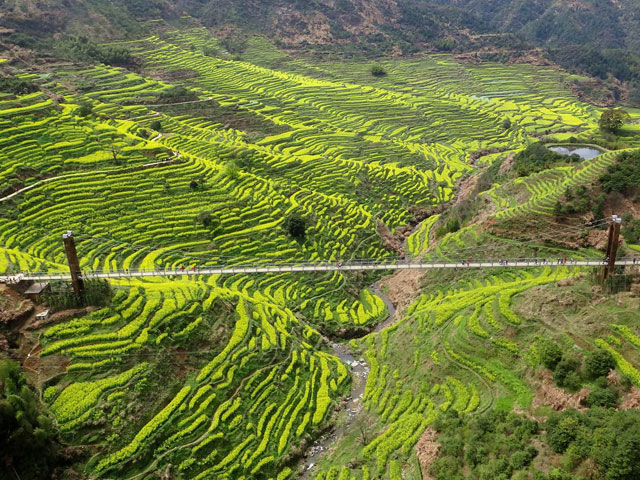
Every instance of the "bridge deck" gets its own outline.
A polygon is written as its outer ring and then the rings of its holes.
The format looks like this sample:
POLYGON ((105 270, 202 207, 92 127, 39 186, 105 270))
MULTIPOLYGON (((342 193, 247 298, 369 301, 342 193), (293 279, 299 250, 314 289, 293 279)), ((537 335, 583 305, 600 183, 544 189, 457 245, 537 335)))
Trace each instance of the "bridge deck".
MULTIPOLYGON (((307 263, 268 265, 209 266, 197 267, 194 271, 193 267, 182 269, 136 270, 125 270, 109 272, 83 272, 83 278, 102 279, 135 278, 173 276, 246 274, 343 271, 402 270, 463 269, 528 268, 553 267, 601 267, 605 265, 604 261, 597 260, 563 261, 546 261, 531 259, 517 259, 504 261, 459 262, 444 262, 412 263, 404 261, 398 261, 393 263, 383 262, 369 262, 365 263, 347 262, 343 264, 333 263, 307 263)), ((0 276, 0 283, 14 283, 21 280, 41 281, 62 280, 70 280, 72 276, 68 273, 27 273, 0 276)), ((640 257, 622 259, 617 261, 615 265, 629 266, 640 265, 640 257)))

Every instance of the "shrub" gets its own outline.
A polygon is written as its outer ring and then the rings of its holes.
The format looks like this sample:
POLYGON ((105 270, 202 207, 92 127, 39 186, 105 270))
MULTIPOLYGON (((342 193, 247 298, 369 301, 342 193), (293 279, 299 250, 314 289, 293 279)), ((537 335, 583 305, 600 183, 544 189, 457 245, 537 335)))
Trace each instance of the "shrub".
POLYGON ((562 352, 559 346, 554 342, 549 340, 543 342, 539 349, 540 353, 540 359, 542 363, 546 368, 553 371, 562 358, 562 352))
POLYGON ((585 360, 585 373, 588 379, 594 379, 602 376, 606 376, 609 374, 610 370, 615 368, 615 360, 609 352, 601 348, 597 348, 587 354, 585 360))
POLYGON ((565 156, 552 151, 546 148, 544 144, 540 142, 530 144, 524 151, 518 153, 514 158, 514 168, 519 176, 525 176, 545 170, 560 162, 570 161, 574 162, 582 160, 578 155, 565 156))
POLYGON ((387 75, 387 72, 385 68, 380 64, 376 64, 372 65, 370 70, 372 75, 376 77, 381 77, 387 75))
POLYGON ((197 223, 201 223, 203 226, 207 227, 211 225, 212 221, 212 216, 210 212, 200 212, 197 216, 196 221, 197 219, 197 223))
POLYGON ((586 399, 586 402, 589 407, 596 407, 615 408, 618 403, 618 398, 615 392, 607 388, 598 388, 589 393, 586 399))
POLYGON ((305 240, 307 225, 307 220, 298 213, 292 213, 286 217, 283 223, 283 227, 291 237, 299 241, 305 240))
POLYGON ((563 453, 574 440, 577 436, 580 425, 579 419, 577 418, 578 412, 570 410, 565 411, 565 412, 551 416, 547 423, 547 441, 554 452, 559 453, 563 453))
POLYGON ((195 100, 199 97, 195 93, 182 86, 173 86, 163 91, 158 95, 158 101, 162 103, 167 103, 187 101, 195 100))
POLYGON ((640 185, 640 152, 635 151, 633 152, 623 152, 617 158, 617 162, 608 168, 607 173, 600 178, 603 188, 608 193, 613 192, 630 193, 640 185))
POLYGON ((81 117, 86 117, 92 114, 93 112, 93 108, 91 104, 87 103, 83 103, 79 105, 79 106, 75 111, 76 114, 81 117))
POLYGON ((527 450, 515 452, 511 457, 510 462, 511 467, 515 470, 519 470, 530 465, 533 460, 538 454, 538 451, 535 447, 531 446, 526 449, 527 450))
POLYGON ((579 359, 575 357, 569 357, 561 359, 554 370, 553 376, 554 380, 558 386, 571 390, 577 390, 581 385, 579 372, 581 365, 581 363, 579 359))
POLYGON ((0 77, 0 91, 12 93, 16 95, 24 95, 38 91, 39 87, 35 84, 27 80, 13 77, 0 77))

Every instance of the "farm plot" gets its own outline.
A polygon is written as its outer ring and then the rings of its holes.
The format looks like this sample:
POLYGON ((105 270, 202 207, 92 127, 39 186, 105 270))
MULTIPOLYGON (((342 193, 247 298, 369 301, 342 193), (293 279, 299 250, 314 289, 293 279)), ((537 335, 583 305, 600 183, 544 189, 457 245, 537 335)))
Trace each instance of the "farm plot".
MULTIPOLYGON (((111 307, 55 326, 42 333, 43 359, 61 357, 70 360, 64 380, 53 379, 43 394, 71 444, 99 444, 103 451, 85 466, 89 474, 105 478, 130 478, 173 466, 183 478, 294 478, 294 458, 326 425, 338 397, 346 393, 351 379, 347 367, 325 347, 324 336, 363 335, 388 315, 383 301, 368 288, 378 277, 355 274, 263 275, 173 279, 171 271, 207 264, 393 257, 378 232, 382 223, 393 233, 417 214, 454 198, 456 183, 480 155, 488 164, 493 154, 518 150, 541 130, 588 132, 597 111, 570 99, 556 72, 527 67, 465 66, 446 56, 389 63, 389 76, 372 80, 364 64, 316 65, 275 52, 262 40, 254 40, 244 61, 206 55, 204 50, 221 47, 201 30, 189 30, 127 43, 145 62, 144 69, 162 72, 162 78, 105 66, 59 72, 50 90, 65 98, 58 107, 43 93, 0 103, 0 147, 14 152, 0 172, 0 187, 20 180, 24 185, 77 168, 90 170, 89 175, 62 177, 36 186, 11 199, 0 212, 0 270, 66 270, 59 234, 69 229, 75 231, 83 270, 165 269, 168 277, 119 283, 111 307), (194 114, 174 100, 158 103, 176 85, 187 87, 194 114), (293 239, 284 223, 293 214, 306 220, 305 239, 293 239), (172 157, 177 162, 146 169, 129 168, 172 157), (75 111, 87 103, 93 113, 81 118, 75 111)), ((486 408, 497 397, 525 405, 531 395, 527 385, 513 375, 509 361, 519 358, 519 344, 508 335, 522 322, 509 308, 512 298, 530 287, 557 279, 549 271, 532 274, 502 274, 420 298, 398 325, 354 343, 372 367, 365 391, 365 406, 377 429, 362 449, 363 468, 348 470, 350 447, 321 468, 328 478, 395 476, 425 427, 442 411, 474 412, 486 408), (487 349, 491 359, 477 359, 473 347, 487 349)), ((473 229, 462 230, 431 249, 430 230, 437 217, 431 217, 407 240, 411 255, 447 255, 478 235, 473 229)), ((584 163, 573 173, 552 174, 530 187, 535 208, 543 208, 563 181, 581 181, 601 166, 584 163)), ((512 204, 508 199, 500 207, 507 213, 512 204)))
POLYGON ((389 478, 395 461, 405 466, 419 437, 439 413, 452 409, 462 414, 483 411, 495 404, 528 406, 533 398, 532 388, 521 377, 519 372, 528 347, 515 333, 524 321, 511 310, 512 297, 537 286, 553 282, 577 274, 567 269, 556 271, 541 269, 534 272, 514 272, 488 276, 484 281, 459 282, 456 289, 445 287, 436 292, 423 295, 408 310, 405 317, 393 326, 358 342, 371 368, 363 395, 367 421, 374 426, 367 427, 366 442, 361 446, 363 427, 353 428, 336 447, 335 453, 321 462, 312 479, 330 479, 334 471, 348 470, 349 478, 389 478), (363 458, 363 464, 357 468, 347 466, 352 458, 363 458))
POLYGON ((106 452, 86 467, 97 476, 127 478, 132 474, 173 465, 188 478, 207 478, 225 473, 248 478, 282 475, 282 464, 290 445, 299 441, 322 424, 334 399, 341 394, 349 379, 347 368, 335 357, 319 349, 320 334, 300 322, 291 311, 266 300, 223 288, 190 281, 139 286, 118 291, 112 307, 94 312, 88 316, 46 330, 42 356, 63 355, 71 359, 63 386, 50 386, 45 393, 64 435, 72 439, 90 437, 98 425, 105 440, 106 452), (128 428, 122 418, 142 405, 159 407, 139 429, 128 428), (72 380, 84 378, 89 371, 95 377, 108 372, 108 376, 91 382, 72 380), (162 383, 162 393, 158 396, 153 385, 162 383), (137 364, 137 359, 146 357, 154 360, 137 364), (122 388, 126 386, 132 387, 130 396, 122 388), (188 360, 185 351, 195 350, 188 360))

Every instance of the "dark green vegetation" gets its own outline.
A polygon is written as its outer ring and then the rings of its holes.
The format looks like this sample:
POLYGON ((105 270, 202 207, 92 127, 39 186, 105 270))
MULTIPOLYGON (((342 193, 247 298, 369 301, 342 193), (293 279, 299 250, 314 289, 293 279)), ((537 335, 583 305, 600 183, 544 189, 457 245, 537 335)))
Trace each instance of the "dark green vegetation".
POLYGON ((55 54, 63 58, 69 58, 81 62, 97 62, 114 66, 133 66, 134 60, 131 51, 124 47, 112 46, 104 46, 95 43, 85 36, 70 36, 54 42, 54 50, 55 54))
MULTIPOLYGON (((37 372, 40 395, 53 412, 62 438, 71 446, 88 446, 72 467, 90 477, 149 480, 159 474, 191 480, 228 479, 287 480, 301 476, 311 460, 316 466, 306 474, 322 480, 420 479, 422 474, 414 448, 427 428, 445 411, 475 418, 492 411, 511 424, 488 460, 484 475, 536 467, 551 476, 550 451, 537 447, 545 428, 508 417, 515 408, 537 421, 537 405, 560 407, 544 395, 545 388, 564 396, 583 386, 585 406, 629 405, 639 381, 637 302, 628 295, 608 298, 575 267, 429 272, 395 284, 380 273, 345 272, 201 275, 198 266, 223 263, 337 262, 367 258, 387 261, 407 255, 434 261, 525 256, 596 258, 602 255, 589 243, 579 250, 545 241, 544 233, 552 230, 554 204, 566 194, 578 197, 616 162, 617 152, 606 152, 591 160, 537 158, 536 145, 526 152, 538 171, 519 177, 509 159, 535 141, 586 143, 599 132, 600 109, 576 99, 568 87, 573 77, 554 68, 484 62, 464 64, 454 55, 375 59, 387 74, 374 76, 370 58, 337 61, 331 54, 360 47, 348 42, 359 32, 331 30, 326 35, 342 35, 346 43, 324 45, 326 57, 279 50, 265 38, 226 28, 216 37, 204 28, 184 28, 191 18, 144 24, 153 33, 135 40, 97 46, 130 52, 136 61, 123 67, 63 63, 44 73, 9 60, 0 69, 41 88, 20 96, 7 92, 0 100, 0 145, 3 155, 0 184, 6 193, 33 186, 6 201, 0 211, 0 270, 67 271, 59 233, 74 229, 83 271, 164 270, 161 276, 113 280, 114 299, 102 309, 26 331, 27 342, 40 342, 40 350, 24 344, 20 353, 37 372), (327 453, 303 460, 304 454, 326 428, 334 430, 327 453), (520 426, 522 454, 504 450, 520 426), (391 318, 382 291, 400 307, 391 318), (542 366, 545 340, 555 345, 544 358, 551 369, 542 366), (492 231, 509 220, 514 231, 492 231), (614 359, 615 373, 602 378, 614 359)), ((425 3, 402 14, 414 24, 409 48, 427 36, 441 48, 458 54, 461 37, 443 38, 437 24, 428 32, 423 27, 435 10, 425 3)), ((297 4, 292 16, 279 10, 279 28, 313 43, 318 31, 301 27, 315 11, 349 8, 350 3, 297 4)), ((262 2, 247 16, 248 2, 216 2, 228 8, 209 11, 211 24, 231 15, 248 30, 257 14, 269 29, 270 12, 283 4, 262 2)), ((639 147, 638 111, 630 109, 632 119, 612 136, 639 147)), ((521 42, 510 35, 476 37, 476 42, 521 42)), ((374 35, 373 52, 398 39, 374 35)), ((586 232, 577 226, 565 229, 577 237, 586 232)))
POLYGON ((599 121, 600 128, 605 132, 614 133, 618 132, 623 126, 630 118, 630 115, 626 111, 619 109, 610 109, 603 112, 599 121))
POLYGON ((79 297, 75 295, 70 285, 66 282, 52 282, 49 289, 44 294, 44 300, 46 304, 56 311, 59 310, 78 308, 86 306, 104 306, 109 304, 112 296, 110 284, 106 280, 94 279, 85 279, 83 283, 85 292, 83 296, 79 297))
MULTIPOLYGON (((425 47, 441 51, 475 51, 489 46, 489 50, 475 54, 477 58, 499 61, 520 57, 537 46, 546 48, 546 56, 568 69, 605 79, 610 75, 629 87, 610 86, 608 102, 623 98, 636 103, 640 100, 640 62, 637 55, 640 48, 636 33, 640 28, 633 2, 579 0, 568 5, 556 0, 534 0, 527 2, 514 2, 510 0, 380 0, 362 3, 354 0, 342 0, 334 3, 293 0, 273 0, 269 2, 255 2, 248 0, 185 0, 178 3, 168 0, 92 0, 52 1, 45 4, 28 1, 6 0, 0 7, 4 10, 0 26, 17 30, 6 39, 22 47, 47 49, 48 44, 37 39, 57 33, 88 36, 93 40, 136 35, 169 25, 183 27, 198 24, 224 32, 221 44, 231 54, 241 56, 247 47, 247 32, 267 34, 280 44, 300 48, 311 47, 320 52, 340 53, 350 56, 390 54, 396 47, 406 54, 414 53, 425 47)), ((68 47, 76 41, 71 38, 62 44, 77 56, 97 58, 115 64, 130 63, 128 53, 117 47, 98 52, 90 43, 68 47)), ((220 52, 216 47, 204 46, 207 56, 220 52)))
POLYGON ((524 151, 518 153, 514 159, 514 168, 519 176, 527 176, 550 168, 561 162, 578 162, 582 159, 576 154, 568 156, 557 153, 550 150, 541 142, 534 142, 528 146, 524 151))
POLYGON ((0 91, 9 93, 17 95, 23 95, 35 92, 39 90, 39 87, 34 83, 24 79, 20 79, 12 76, 7 76, 5 77, 0 77, 0 91))
MULTIPOLYGON (((626 199, 637 203, 638 187, 640 183, 640 153, 635 150, 619 153, 616 157, 616 162, 609 166, 606 171, 598 180, 590 185, 581 185, 575 188, 567 187, 562 197, 555 203, 554 214, 558 217, 565 215, 583 214, 591 211, 594 218, 603 218, 605 205, 614 205, 622 211, 626 208, 621 203, 626 199)), ((632 214, 625 214, 623 233, 628 243, 638 243, 638 220, 633 218, 632 214)))
POLYGON ((609 193, 616 192, 631 198, 637 193, 640 186, 640 152, 636 151, 626 152, 620 154, 616 163, 608 168, 607 173, 599 179, 605 192, 609 193))
POLYGON ((59 455, 60 447, 57 441, 57 434, 53 420, 41 404, 36 394, 27 384, 18 362, 8 360, 0 355, 0 479, 50 479, 54 468, 60 463, 59 455))
MULTIPOLYGON (((610 352, 600 348, 587 352, 584 356, 576 352, 563 353, 562 348, 552 340, 540 340, 538 346, 542 364, 553 373, 553 378, 558 386, 572 392, 579 390, 585 381, 594 381, 607 376, 616 364, 610 352)), ((606 378, 605 386, 597 385, 601 389, 606 389, 606 378)))
POLYGON ((616 411, 600 408, 592 408, 583 413, 573 410, 549 414, 542 422, 523 415, 492 410, 478 416, 460 416, 454 411, 443 415, 434 422, 434 427, 439 433, 438 440, 441 445, 439 458, 431 465, 430 472, 437 480, 477 479, 482 480, 530 479, 539 480, 574 480, 585 479, 632 480, 640 477, 640 412, 634 410, 616 411), (544 473, 539 469, 543 462, 552 462, 559 466, 544 473))

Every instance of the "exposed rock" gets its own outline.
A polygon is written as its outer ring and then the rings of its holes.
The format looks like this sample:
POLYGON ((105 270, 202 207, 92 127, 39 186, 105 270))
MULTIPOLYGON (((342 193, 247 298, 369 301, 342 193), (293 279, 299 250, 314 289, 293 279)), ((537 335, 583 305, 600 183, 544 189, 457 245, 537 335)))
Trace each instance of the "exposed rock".
POLYGON ((397 315, 401 315, 409 305, 411 305, 420 294, 421 288, 421 280, 424 276, 424 272, 419 270, 398 270, 391 275, 384 278, 380 281, 380 287, 386 294, 397 310, 397 315))

